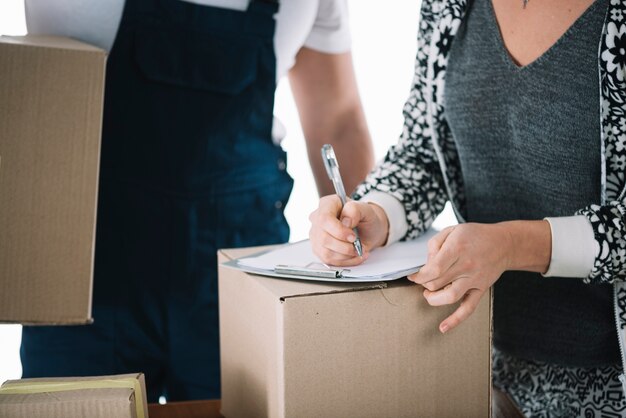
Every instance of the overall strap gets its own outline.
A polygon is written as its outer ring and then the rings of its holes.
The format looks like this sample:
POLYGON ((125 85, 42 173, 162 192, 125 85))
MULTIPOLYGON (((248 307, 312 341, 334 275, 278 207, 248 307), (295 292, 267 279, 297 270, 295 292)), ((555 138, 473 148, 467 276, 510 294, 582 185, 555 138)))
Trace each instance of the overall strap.
POLYGON ((277 12, 279 8, 279 4, 278 0, 251 0, 248 6, 247 11, 249 13, 265 15, 273 17, 277 12))
POLYGON ((279 9, 279 0, 251 0, 247 9, 247 18, 249 19, 249 23, 244 29, 245 33, 266 36, 269 34, 273 37, 275 29, 275 22, 274 17, 279 9))

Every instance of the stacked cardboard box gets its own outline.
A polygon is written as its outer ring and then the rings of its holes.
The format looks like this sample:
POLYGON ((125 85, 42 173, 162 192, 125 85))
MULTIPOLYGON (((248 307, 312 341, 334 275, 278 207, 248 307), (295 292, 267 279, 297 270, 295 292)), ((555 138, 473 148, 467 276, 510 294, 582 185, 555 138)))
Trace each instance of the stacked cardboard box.
MULTIPOLYGON (((27 36, 23 37, 0 37, 0 322, 30 324, 86 324, 91 322, 91 301, 97 194, 106 56, 105 51, 71 39, 51 36, 27 36)), ((142 374, 88 378, 29 379, 6 382, 0 389, 0 417, 102 417, 139 418, 147 416, 144 382, 142 374)))

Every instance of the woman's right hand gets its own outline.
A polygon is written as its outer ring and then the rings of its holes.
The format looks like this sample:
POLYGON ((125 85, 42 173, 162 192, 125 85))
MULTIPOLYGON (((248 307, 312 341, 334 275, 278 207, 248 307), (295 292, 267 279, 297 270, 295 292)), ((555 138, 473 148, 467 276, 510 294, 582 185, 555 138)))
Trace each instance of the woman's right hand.
POLYGON ((330 195, 321 198, 318 207, 309 217, 311 228, 309 234, 313 251, 324 263, 336 266, 354 266, 362 263, 372 250, 385 244, 387 240, 389 225, 388 219, 383 209, 375 204, 356 201, 348 201, 342 210, 341 201, 337 195, 330 195), (356 238, 351 228, 357 228, 363 249, 363 256, 359 257, 353 245, 356 238))

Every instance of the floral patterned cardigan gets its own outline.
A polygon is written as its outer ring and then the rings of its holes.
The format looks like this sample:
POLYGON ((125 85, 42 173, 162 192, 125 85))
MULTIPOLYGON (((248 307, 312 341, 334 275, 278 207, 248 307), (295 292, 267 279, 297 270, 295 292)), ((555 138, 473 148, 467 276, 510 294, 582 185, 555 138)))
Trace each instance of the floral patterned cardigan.
MULTIPOLYGON (((398 143, 390 148, 385 158, 356 190, 354 196, 357 200, 370 191, 380 191, 391 195, 402 203, 408 224, 408 231, 404 239, 414 238, 427 230, 449 199, 459 219, 463 223, 465 200, 459 158, 454 140, 445 117, 443 94, 449 49, 468 7, 468 0, 422 0, 414 83, 410 96, 404 107, 404 128, 398 143)), ((592 271, 583 281, 588 284, 613 283, 615 288, 614 307, 622 360, 626 364, 623 341, 626 337, 626 58, 626 0, 610 0, 599 46, 598 68, 600 81, 599 98, 601 125, 598 144, 601 148, 601 201, 579 210, 576 214, 586 216, 592 226, 595 237, 595 261, 592 271)), ((622 374, 621 379, 626 392, 626 376, 622 374)))

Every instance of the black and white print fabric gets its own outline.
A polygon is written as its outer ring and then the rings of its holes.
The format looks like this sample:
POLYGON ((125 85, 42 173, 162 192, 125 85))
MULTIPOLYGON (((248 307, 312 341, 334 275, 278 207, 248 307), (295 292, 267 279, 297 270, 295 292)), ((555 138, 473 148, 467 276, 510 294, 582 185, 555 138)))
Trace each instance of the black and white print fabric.
POLYGON ((601 205, 592 205, 579 211, 591 221, 597 242, 594 269, 585 281, 589 283, 611 283, 618 280, 623 282, 626 278, 626 207, 624 199, 625 190, 626 152, 626 6, 622 0, 611 0, 601 40, 599 61, 602 129, 600 133, 604 150, 602 196, 601 205))
POLYGON ((621 371, 618 367, 610 366, 595 368, 568 368, 540 362, 530 361, 510 356, 494 349, 493 356, 493 383, 495 387, 509 394, 526 417, 541 418, 570 418, 574 417, 595 418, 621 417, 626 416, 626 401, 619 378, 621 371))
MULTIPOLYGON (((405 123, 398 144, 390 148, 384 159, 357 189, 353 198, 358 199, 370 191, 376 190, 390 194, 403 203, 409 228, 405 239, 415 238, 429 228, 448 200, 450 200, 460 222, 464 221, 465 206, 464 189, 458 154, 454 140, 444 115, 443 92, 449 49, 467 10, 467 0, 422 0, 415 72, 412 90, 403 110, 405 123)), ((615 309, 618 332, 622 340, 626 339, 626 73, 626 0, 610 0, 599 46, 598 68, 600 79, 599 103, 602 118, 598 144, 602 149, 601 174, 601 202, 581 209, 576 213, 587 216, 594 230, 596 249, 594 266, 589 276, 582 279, 586 283, 613 283, 615 287, 615 309)), ((623 377, 626 392, 626 377, 623 377)))

